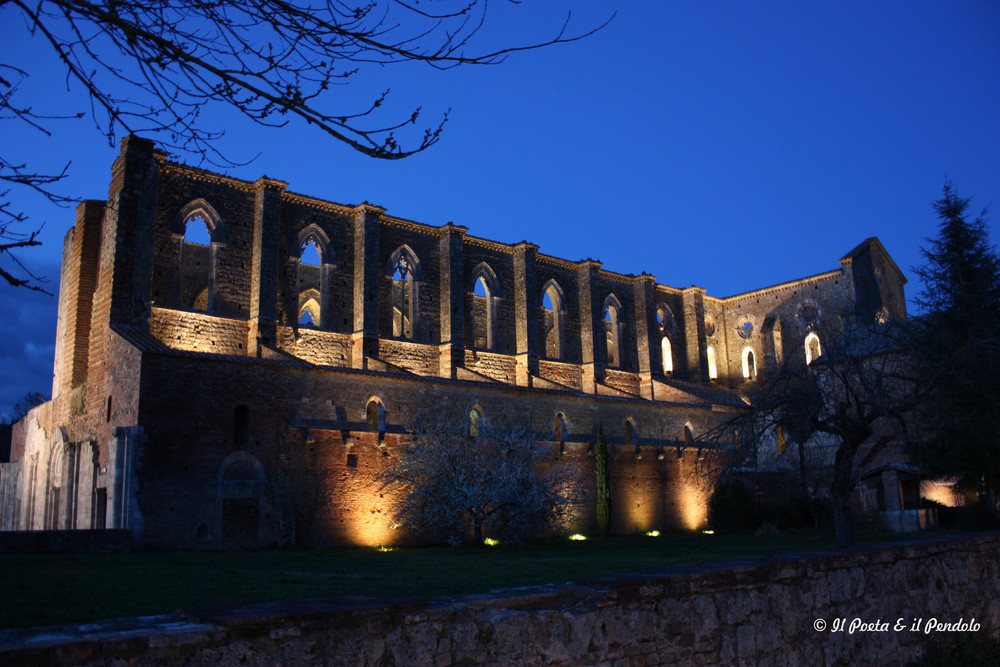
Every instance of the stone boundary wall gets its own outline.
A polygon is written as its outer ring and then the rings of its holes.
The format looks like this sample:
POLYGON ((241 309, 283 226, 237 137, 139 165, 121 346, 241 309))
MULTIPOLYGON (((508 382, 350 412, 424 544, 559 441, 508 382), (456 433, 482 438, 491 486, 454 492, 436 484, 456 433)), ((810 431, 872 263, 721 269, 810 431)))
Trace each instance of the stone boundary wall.
POLYGON ((433 665, 478 664, 572 665, 743 664, 762 665, 903 664, 921 657, 931 642, 956 642, 962 633, 1000 637, 1000 534, 991 534, 715 564, 675 567, 656 574, 619 574, 578 585, 534 587, 459 598, 378 600, 358 598, 295 601, 189 611, 183 614, 69 627, 0 632, 0 663, 10 666, 45 664, 130 665, 213 664, 220 665, 433 665), (963 623, 974 630, 924 630, 934 622, 963 623), (842 619, 844 632, 832 632, 842 619))
POLYGON ((46 530, 8 531, 0 532, 0 553, 43 553, 118 552, 129 551, 132 546, 132 532, 127 529, 102 529, 100 530, 46 530))

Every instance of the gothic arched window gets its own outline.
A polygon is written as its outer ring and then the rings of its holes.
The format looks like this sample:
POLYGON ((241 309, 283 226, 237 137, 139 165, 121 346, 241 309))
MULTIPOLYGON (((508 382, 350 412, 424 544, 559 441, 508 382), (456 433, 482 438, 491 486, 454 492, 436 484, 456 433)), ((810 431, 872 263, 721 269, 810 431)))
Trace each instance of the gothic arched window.
POLYGON ((368 402, 366 406, 366 426, 367 430, 372 431, 385 432, 385 409, 382 403, 378 399, 373 397, 368 402))
POLYGON ((748 380, 754 380, 757 376, 757 372, 754 354, 751 348, 748 347, 743 349, 742 358, 742 365, 743 377, 748 380))
MULTIPOLYGON (((219 248, 225 244, 225 229, 215 209, 203 199, 196 199, 185 206, 177 213, 171 227, 171 232, 177 243, 178 269, 176 286, 178 298, 174 305, 211 313, 216 311, 217 259, 219 248)), ((162 288, 166 289, 166 285, 161 284, 162 288)), ((167 302, 171 303, 168 295, 167 302)))
POLYGON ((562 340, 564 309, 563 303, 564 301, 562 291, 556 281, 550 280, 544 287, 542 297, 543 318, 542 327, 544 334, 544 349, 545 357, 551 359, 560 359, 563 355, 563 345, 562 340))
POLYGON ((806 337, 804 345, 805 347, 806 364, 810 364, 822 355, 820 340, 818 336, 815 332, 810 332, 806 337))
POLYGON ((480 263, 472 273, 472 311, 473 343, 476 348, 488 350, 495 350, 497 345, 496 336, 496 302, 499 297, 499 282, 495 274, 488 264, 480 263))
POLYGON ((479 435, 482 416, 478 408, 472 408, 469 413, 469 435, 475 437, 479 435))
POLYGON ((420 276, 420 267, 416 256, 409 247, 404 245, 397 249, 390 258, 387 274, 391 279, 392 336, 401 338, 416 339, 416 324, 418 309, 418 283, 420 276))
POLYGON ((606 298, 603 318, 607 351, 607 365, 611 367, 617 367, 621 365, 621 311, 621 304, 613 294, 606 298))

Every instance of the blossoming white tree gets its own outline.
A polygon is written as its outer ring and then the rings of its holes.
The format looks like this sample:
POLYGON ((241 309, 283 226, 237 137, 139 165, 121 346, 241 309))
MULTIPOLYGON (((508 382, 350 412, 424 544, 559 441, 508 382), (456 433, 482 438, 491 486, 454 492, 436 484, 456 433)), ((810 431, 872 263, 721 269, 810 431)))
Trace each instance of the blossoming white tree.
POLYGON ((565 461, 550 462, 554 455, 548 455, 529 429, 491 423, 480 418, 473 429, 468 419, 432 419, 423 414, 412 429, 410 443, 397 450, 395 460, 377 477, 377 482, 395 498, 393 512, 397 523, 425 537, 459 543, 466 541, 471 534, 479 546, 489 537, 505 542, 516 542, 563 526, 578 511, 585 500, 578 484, 570 483, 574 472, 565 461))

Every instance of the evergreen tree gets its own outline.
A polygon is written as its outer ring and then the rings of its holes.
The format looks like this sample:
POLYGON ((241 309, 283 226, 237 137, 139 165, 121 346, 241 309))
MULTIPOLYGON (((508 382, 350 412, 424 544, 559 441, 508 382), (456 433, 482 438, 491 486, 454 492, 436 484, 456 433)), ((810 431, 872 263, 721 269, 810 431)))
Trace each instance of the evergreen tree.
POLYGON ((951 183, 945 183, 943 197, 933 204, 940 220, 938 238, 928 239, 929 247, 921 250, 927 264, 915 270, 926 286, 916 302, 928 312, 935 326, 946 326, 949 333, 969 340, 995 336, 1000 319, 1000 258, 990 243, 985 219, 986 209, 975 220, 969 221, 966 214, 971 200, 961 198, 951 183))
POLYGON ((951 183, 945 183, 943 197, 933 204, 940 220, 939 233, 922 252, 927 264, 916 270, 926 286, 916 302, 928 312, 922 317, 916 352, 921 371, 921 381, 929 390, 920 411, 921 436, 916 455, 921 466, 933 475, 959 477, 966 490, 974 491, 993 508, 996 494, 1000 487, 1000 390, 996 384, 1000 374, 1000 258, 989 240, 984 211, 971 221, 967 213, 970 200, 961 198, 951 183))
POLYGON ((597 490, 597 518, 600 536, 605 538, 608 534, 610 525, 610 482, 608 449, 603 432, 603 427, 599 423, 598 427, 595 457, 595 467, 597 490))

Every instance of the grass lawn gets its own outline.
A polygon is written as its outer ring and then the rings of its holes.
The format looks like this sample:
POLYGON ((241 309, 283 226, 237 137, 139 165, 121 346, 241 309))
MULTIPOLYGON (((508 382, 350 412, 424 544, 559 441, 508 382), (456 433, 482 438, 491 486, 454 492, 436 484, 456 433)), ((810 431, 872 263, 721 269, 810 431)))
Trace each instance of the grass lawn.
MULTIPOLYGON (((351 594, 373 596, 434 596, 486 592, 492 589, 583 580, 612 572, 652 570, 676 564, 720 561, 834 547, 832 537, 816 529, 783 532, 775 536, 757 537, 750 533, 727 535, 673 534, 592 539, 586 541, 550 540, 515 547, 469 548, 430 548, 302 550, 274 550, 238 552, 148 551, 114 554, 0 554, 0 628, 17 628, 68 623, 84 623, 108 618, 161 614, 188 607, 286 599, 328 597, 351 594)), ((884 533, 859 535, 859 542, 893 539, 884 533)))

